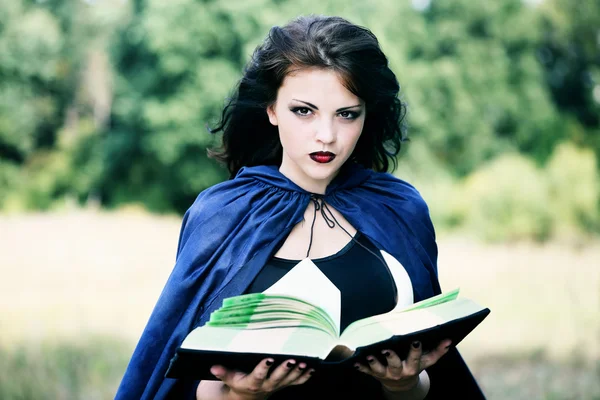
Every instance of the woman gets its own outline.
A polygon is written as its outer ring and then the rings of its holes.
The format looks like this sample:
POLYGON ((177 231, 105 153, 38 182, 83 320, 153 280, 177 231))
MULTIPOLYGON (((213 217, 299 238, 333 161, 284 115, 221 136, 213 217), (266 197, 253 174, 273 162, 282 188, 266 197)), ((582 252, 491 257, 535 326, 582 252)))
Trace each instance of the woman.
POLYGON ((282 27, 274 27, 263 44, 256 49, 233 98, 224 110, 222 120, 215 132, 223 131, 223 146, 210 154, 227 165, 233 179, 203 191, 184 217, 179 243, 177 262, 134 354, 116 398, 276 399, 308 398, 421 399, 425 398, 482 398, 477 385, 455 349, 446 341, 425 355, 416 341, 404 361, 391 348, 370 357, 365 365, 355 364, 355 371, 320 376, 307 365, 291 358, 277 367, 267 358, 248 374, 214 365, 211 371, 220 381, 188 382, 163 379, 169 360, 189 330, 204 323, 225 297, 265 290, 304 257, 310 257, 342 292, 342 324, 392 310, 401 298, 416 302, 440 292, 436 269, 437 247, 426 204, 412 186, 386 173, 400 149, 405 106, 398 99, 399 86, 373 33, 339 17, 301 17, 282 27), (403 272, 406 282, 399 281, 380 251, 388 252, 403 272))

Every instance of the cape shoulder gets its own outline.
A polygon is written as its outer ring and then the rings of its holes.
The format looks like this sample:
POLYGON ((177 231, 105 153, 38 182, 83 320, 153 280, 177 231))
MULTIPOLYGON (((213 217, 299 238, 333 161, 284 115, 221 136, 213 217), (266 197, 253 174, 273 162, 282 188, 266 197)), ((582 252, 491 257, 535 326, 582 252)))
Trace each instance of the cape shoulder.
MULTIPOLYGON (((233 179, 216 184, 206 189, 199 193, 194 202, 184 214, 181 227, 177 252, 179 254, 190 236, 198 226, 205 224, 213 219, 218 214, 222 214, 225 208, 242 204, 248 204, 258 188, 256 186, 256 182, 250 179, 233 179)), ((230 217, 234 218, 236 214, 230 214, 230 217)))
POLYGON ((362 185, 362 189, 377 195, 378 199, 385 205, 396 208, 393 210, 404 217, 412 220, 416 220, 425 225, 435 238, 434 230, 430 215, 429 207, 419 191, 410 183, 395 176, 389 173, 383 173, 373 172, 368 180, 362 185))

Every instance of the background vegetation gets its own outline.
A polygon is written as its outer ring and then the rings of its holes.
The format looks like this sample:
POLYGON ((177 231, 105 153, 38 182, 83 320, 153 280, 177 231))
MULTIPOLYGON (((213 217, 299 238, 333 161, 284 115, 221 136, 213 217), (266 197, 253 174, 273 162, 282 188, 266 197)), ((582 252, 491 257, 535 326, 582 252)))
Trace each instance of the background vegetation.
POLYGON ((600 24, 600 5, 596 0, 496 1, 368 0, 350 7, 348 1, 282 0, 209 1, 183 0, 168 2, 156 0, 14 0, 0 5, 0 207, 7 211, 58 208, 68 199, 79 204, 94 202, 110 208, 138 202, 154 212, 183 212, 201 190, 225 178, 225 172, 206 157, 206 148, 217 140, 205 131, 207 124, 214 123, 252 51, 274 24, 281 24, 304 12, 338 14, 375 31, 403 87, 403 96, 410 106, 409 120, 412 143, 406 147, 397 174, 416 183, 432 202, 432 210, 440 228, 464 228, 490 239, 545 239, 566 234, 584 236, 599 230, 600 82, 600 54, 597 37, 600 24), (452 195, 435 200, 441 189, 452 195))
MULTIPOLYGON (((297 15, 309 13, 340 15, 371 29, 378 37, 401 84, 403 99, 409 103, 409 143, 403 150, 396 175, 416 185, 429 204, 435 224, 454 263, 464 263, 464 272, 445 277, 447 283, 465 287, 500 311, 490 337, 509 337, 520 326, 533 338, 557 327, 548 321, 588 330, 583 340, 577 332, 565 332, 563 352, 552 352, 553 343, 532 339, 523 348, 501 339, 497 348, 473 338, 474 347, 465 349, 477 367, 479 376, 495 398, 600 398, 597 331, 600 279, 593 268, 600 222, 600 3, 596 0, 364 0, 359 2, 304 0, 0 0, 0 267, 5 274, 5 293, 11 293, 0 310, 0 399, 110 398, 138 334, 171 266, 169 258, 147 258, 143 266, 155 265, 153 280, 138 278, 145 273, 135 258, 149 251, 113 246, 89 248, 74 262, 72 248, 64 248, 65 258, 47 259, 63 243, 74 246, 78 232, 98 245, 110 236, 93 236, 96 229, 108 220, 126 232, 165 228, 174 239, 179 217, 202 189, 227 178, 224 170, 206 157, 206 149, 219 139, 207 133, 206 124, 213 124, 251 54, 273 25, 281 25, 297 15), (502 251, 517 252, 526 245, 520 259, 507 259, 489 270, 501 276, 508 271, 519 279, 527 269, 537 271, 527 282, 543 279, 550 289, 515 286, 508 277, 500 287, 482 285, 482 264, 488 267, 490 257, 502 258, 502 251), (120 291, 109 285, 102 294, 91 290, 107 278, 99 273, 108 265, 120 265, 124 270, 109 270, 127 283, 120 291), (105 303, 108 292, 119 301, 101 306, 73 291, 73 298, 59 296, 70 286, 88 290, 105 303), (529 319, 510 313, 535 298, 536 329, 526 330, 529 319), (69 213, 82 208, 106 211, 83 215, 67 233, 69 213), (129 306, 118 319, 122 329, 108 329, 110 317, 125 301, 129 306), (120 209, 151 211, 126 225, 120 209), (32 254, 25 243, 44 243, 51 237, 63 240, 32 254), (512 302, 505 300, 507 287, 525 295, 512 302), (122 325, 138 309, 143 317, 133 325, 122 325), (35 276, 42 280, 36 291, 25 289, 35 276), (60 330, 71 321, 81 322, 66 335, 60 330), (40 334, 24 341, 15 339, 32 330, 40 334), (569 317, 582 308, 587 311, 571 321, 569 317), (29 227, 29 232, 14 236, 19 227, 29 227), (471 237, 464 247, 455 238, 471 237), (58 318, 68 309, 79 313, 58 318)), ((164 235, 152 244, 167 255, 176 247, 164 235)))

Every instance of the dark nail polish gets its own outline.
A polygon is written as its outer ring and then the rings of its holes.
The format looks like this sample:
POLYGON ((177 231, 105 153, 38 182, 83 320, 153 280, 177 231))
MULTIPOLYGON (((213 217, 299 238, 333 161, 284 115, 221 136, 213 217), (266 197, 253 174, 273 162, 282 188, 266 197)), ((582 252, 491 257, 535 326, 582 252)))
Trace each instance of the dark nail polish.
POLYGON ((357 365, 355 365, 354 368, 358 370, 360 367, 357 365))
POLYGON ((295 362, 291 361, 290 360, 287 364, 288 369, 289 368, 293 368, 295 366, 295 362))
POLYGON ((370 363, 374 362, 376 360, 373 358, 367 358, 367 361, 370 363))
POLYGON ((386 351, 383 353, 385 356, 385 357, 389 357, 390 356, 390 352, 386 351))
POLYGON ((273 365, 273 361, 269 360, 267 360, 266 363, 267 366, 269 366, 273 365))
POLYGON ((416 341, 412 343, 413 348, 418 349, 420 346, 421 345, 420 342, 416 341))
POLYGON ((312 370, 309 372, 309 376, 310 374, 311 376, 314 374, 314 370, 312 370))
POLYGON ((299 371, 305 371, 307 367, 298 367, 299 371))

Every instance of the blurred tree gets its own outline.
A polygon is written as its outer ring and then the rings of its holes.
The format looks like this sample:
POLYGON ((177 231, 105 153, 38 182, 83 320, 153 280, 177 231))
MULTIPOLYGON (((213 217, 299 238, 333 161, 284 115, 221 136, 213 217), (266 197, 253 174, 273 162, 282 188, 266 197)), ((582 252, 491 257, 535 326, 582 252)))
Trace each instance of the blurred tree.
POLYGON ((534 55, 540 39, 534 11, 518 0, 475 2, 464 0, 412 2, 413 6, 395 7, 380 16, 379 26, 383 26, 385 44, 405 91, 409 104, 411 133, 427 142, 429 150, 449 169, 459 176, 463 176, 503 152, 516 150, 530 155, 540 162, 546 159, 554 146, 564 135, 557 127, 555 109, 544 88, 543 72, 534 55))
POLYGON ((20 0, 12 2, 3 2, 0 7, 0 155, 5 159, 9 159, 19 163, 24 161, 31 152, 38 147, 52 144, 52 134, 60 122, 58 102, 61 80, 63 76, 61 54, 64 39, 57 20, 48 12, 42 9, 30 9, 20 0))
MULTIPOLYGON (((599 2, 584 0, 578 8, 563 0, 547 0, 541 3, 514 0, 475 2, 464 0, 367 0, 351 5, 343 0, 233 0, 225 2, 192 0, 161 1, 157 0, 18 0, 0 3, 0 207, 12 193, 19 193, 12 201, 28 208, 47 208, 66 195, 83 202, 94 198, 109 206, 138 201, 155 211, 185 210, 201 190, 227 177, 225 171, 206 157, 206 148, 219 140, 206 132, 206 125, 215 122, 251 53, 271 27, 307 13, 340 15, 375 32, 402 86, 402 94, 409 105, 409 132, 412 139, 406 159, 401 161, 399 175, 431 184, 424 192, 438 193, 440 184, 449 188, 502 153, 517 151, 543 165, 558 142, 569 140, 600 153, 598 120, 600 99, 597 34, 599 2)), ((455 206, 438 212, 451 226, 461 223, 455 206)))
POLYGON ((226 172, 206 157, 206 148, 214 143, 205 126, 219 116, 227 95, 241 75, 242 68, 249 56, 246 45, 253 42, 258 33, 265 34, 256 11, 267 5, 267 1, 250 1, 237 3, 240 7, 233 11, 231 3, 187 0, 166 3, 159 0, 136 1, 133 18, 117 35, 113 56, 116 61, 117 81, 111 127, 105 138, 107 165, 102 194, 104 203, 113 204, 134 200, 143 202, 155 210, 166 210, 174 208, 181 212, 191 204, 199 191, 226 178, 226 172))
POLYGON ((63 92, 62 86, 65 70, 61 54, 64 44, 64 38, 58 22, 54 16, 46 10, 32 7, 21 0, 0 3, 0 206, 5 199, 6 195, 20 184, 19 169, 37 149, 52 147, 54 134, 61 123, 60 98, 63 92))
POLYGON ((68 195, 86 198, 94 184, 89 175, 94 159, 86 159, 83 164, 74 162, 89 135, 93 131, 99 131, 107 124, 110 106, 110 69, 102 48, 112 27, 119 22, 119 11, 125 7, 113 9, 110 5, 120 0, 106 0, 99 6, 92 6, 80 0, 57 0, 51 1, 17 0, 0 4, 0 194, 0 205, 12 197, 12 206, 19 208, 48 208, 56 200, 68 195), (94 122, 93 129, 87 122, 88 118, 94 122), (87 180, 87 185, 72 185, 87 180))
POLYGON ((592 147, 596 153, 596 159, 600 159, 600 2, 596 0, 582 0, 575 2, 564 0, 548 0, 539 5, 543 21, 543 40, 537 57, 545 68, 547 82, 554 101, 561 110, 574 118, 581 127, 574 126, 573 122, 567 121, 565 128, 569 134, 569 138, 577 143, 592 147))

